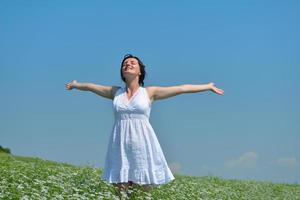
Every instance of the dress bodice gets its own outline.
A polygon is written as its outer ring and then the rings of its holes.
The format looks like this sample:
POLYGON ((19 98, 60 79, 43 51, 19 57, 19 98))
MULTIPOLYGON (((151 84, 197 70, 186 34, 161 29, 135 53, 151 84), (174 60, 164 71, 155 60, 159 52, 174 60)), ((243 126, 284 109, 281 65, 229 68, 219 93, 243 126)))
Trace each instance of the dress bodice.
POLYGON ((117 90, 113 100, 113 108, 115 119, 133 119, 131 118, 140 119, 149 119, 151 110, 151 102, 148 95, 146 88, 140 86, 136 92, 134 93, 130 99, 129 100, 126 93, 126 89, 125 87, 121 87, 117 90))

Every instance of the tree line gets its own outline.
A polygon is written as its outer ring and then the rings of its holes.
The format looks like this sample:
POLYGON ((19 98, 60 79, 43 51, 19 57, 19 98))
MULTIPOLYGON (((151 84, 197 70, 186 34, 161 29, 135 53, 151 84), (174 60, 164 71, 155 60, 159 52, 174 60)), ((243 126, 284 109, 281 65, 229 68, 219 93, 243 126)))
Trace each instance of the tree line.
POLYGON ((0 152, 2 152, 6 153, 11 154, 11 150, 9 148, 5 148, 0 145, 0 152))

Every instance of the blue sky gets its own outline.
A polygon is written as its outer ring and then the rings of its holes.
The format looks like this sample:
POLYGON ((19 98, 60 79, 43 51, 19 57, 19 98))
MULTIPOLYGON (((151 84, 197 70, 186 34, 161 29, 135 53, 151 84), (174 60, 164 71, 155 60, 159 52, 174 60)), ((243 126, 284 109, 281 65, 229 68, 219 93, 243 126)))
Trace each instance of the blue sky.
POLYGON ((92 93, 77 90, 67 91, 64 84, 72 80, 108 85, 124 85, 119 75, 120 63, 125 54, 131 53, 140 57, 146 66, 145 86, 168 86, 184 84, 205 84, 211 82, 226 92, 222 97, 212 92, 189 93, 153 102, 150 121, 155 131, 168 162, 174 173, 197 176, 212 175, 230 179, 250 179, 266 181, 294 183, 300 183, 300 103, 299 84, 300 44, 299 40, 300 30, 299 20, 300 14, 300 3, 296 1, 178 1, 0 1, 0 3, 0 90, 0 145, 11 148, 13 154, 31 156, 79 165, 88 164, 103 168, 109 136, 114 121, 111 100, 96 95, 92 93))

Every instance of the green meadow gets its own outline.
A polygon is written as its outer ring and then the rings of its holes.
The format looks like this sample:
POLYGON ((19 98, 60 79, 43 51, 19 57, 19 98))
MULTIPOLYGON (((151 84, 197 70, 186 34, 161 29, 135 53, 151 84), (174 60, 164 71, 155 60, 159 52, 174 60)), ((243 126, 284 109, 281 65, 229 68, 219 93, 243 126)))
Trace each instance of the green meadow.
POLYGON ((282 184, 269 182, 223 179, 219 177, 198 177, 178 175, 175 174, 175 180, 165 185, 159 187, 153 188, 151 192, 147 193, 137 188, 129 189, 130 196, 126 196, 126 193, 122 193, 120 198, 117 194, 115 189, 112 185, 104 183, 100 178, 103 169, 90 166, 78 166, 30 157, 17 156, 6 153, 0 153, 0 199, 35 199, 39 200, 44 199, 72 199, 76 200, 81 199, 108 199, 161 199, 165 200, 184 199, 191 200, 195 199, 238 200, 253 200, 257 199, 264 200, 293 200, 300 199, 300 184, 282 184))

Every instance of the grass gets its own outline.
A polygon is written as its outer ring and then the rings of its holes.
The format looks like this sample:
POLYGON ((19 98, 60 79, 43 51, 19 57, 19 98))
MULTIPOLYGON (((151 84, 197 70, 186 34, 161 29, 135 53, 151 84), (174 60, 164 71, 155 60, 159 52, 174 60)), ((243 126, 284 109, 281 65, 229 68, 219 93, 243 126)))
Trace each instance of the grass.
MULTIPOLYGON (((39 199, 77 199, 108 199, 119 199, 113 186, 102 181, 100 177, 102 173, 102 169, 89 166, 82 167, 68 164, 45 160, 37 158, 17 156, 4 153, 0 153, 0 199, 39 199)), ((282 184, 269 182, 265 182, 240 180, 226 180, 219 177, 195 177, 191 176, 175 175, 175 180, 169 183, 153 189, 150 193, 146 193, 141 190, 133 189, 130 199, 161 199, 165 200, 184 199, 190 200, 199 199, 207 200, 211 199, 226 200, 272 200, 300 200, 300 185, 296 184, 282 184)))

